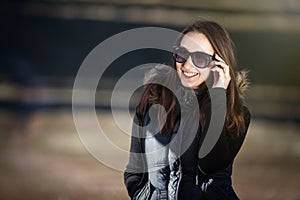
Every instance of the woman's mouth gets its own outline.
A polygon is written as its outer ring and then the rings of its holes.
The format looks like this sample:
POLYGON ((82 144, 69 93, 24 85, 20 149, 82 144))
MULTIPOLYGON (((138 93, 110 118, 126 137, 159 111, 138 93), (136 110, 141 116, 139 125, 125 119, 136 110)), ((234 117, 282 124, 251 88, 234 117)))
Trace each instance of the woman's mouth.
POLYGON ((191 78, 196 76, 199 74, 195 72, 187 72, 183 71, 183 75, 187 78, 191 78))

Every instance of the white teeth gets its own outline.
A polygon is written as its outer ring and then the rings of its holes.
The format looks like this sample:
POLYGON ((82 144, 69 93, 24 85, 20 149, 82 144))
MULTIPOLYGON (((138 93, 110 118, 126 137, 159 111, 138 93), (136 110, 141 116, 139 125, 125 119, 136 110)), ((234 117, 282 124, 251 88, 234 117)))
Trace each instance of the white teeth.
POLYGON ((185 72, 184 70, 183 74, 186 76, 191 77, 197 75, 197 73, 193 72, 185 72))

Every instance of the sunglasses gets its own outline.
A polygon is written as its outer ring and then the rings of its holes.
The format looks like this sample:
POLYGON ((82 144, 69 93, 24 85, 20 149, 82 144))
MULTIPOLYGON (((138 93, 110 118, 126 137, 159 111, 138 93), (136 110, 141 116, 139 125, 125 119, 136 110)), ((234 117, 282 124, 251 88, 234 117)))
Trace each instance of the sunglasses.
POLYGON ((215 52, 213 55, 210 55, 206 53, 198 51, 193 52, 189 52, 185 47, 179 46, 174 46, 173 49, 173 56, 176 62, 180 63, 184 63, 189 59, 187 58, 191 57, 193 63, 196 67, 200 68, 204 68, 208 66, 212 61, 219 61, 215 58, 216 54, 215 52))

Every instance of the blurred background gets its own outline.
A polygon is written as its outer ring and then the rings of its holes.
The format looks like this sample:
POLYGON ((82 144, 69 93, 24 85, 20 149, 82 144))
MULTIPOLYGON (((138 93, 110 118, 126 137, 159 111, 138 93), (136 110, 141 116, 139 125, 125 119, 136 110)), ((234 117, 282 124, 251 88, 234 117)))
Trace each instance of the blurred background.
MULTIPOLYGON (((112 169, 102 164, 86 151, 77 134, 72 115, 72 88, 76 74, 82 62, 91 50, 107 38, 128 29, 147 26, 157 26, 180 30, 197 18, 212 19, 224 25, 230 33, 235 44, 238 62, 238 70, 248 70, 251 87, 247 94, 247 102, 253 117, 245 143, 236 159, 233 177, 234 187, 241 199, 250 200, 254 199, 291 200, 300 199, 300 89, 300 66, 300 0, 254 0, 250 1, 234 0, 197 1, 193 0, 180 1, 176 0, 146 0, 142 1, 130 0, 13 0, 0 2, 0 21, 0 142, 0 199, 129 199, 123 183, 122 172, 112 169)), ((127 151, 130 137, 123 135, 114 122, 110 111, 110 96, 115 82, 127 71, 137 65, 152 62, 164 62, 169 54, 150 49, 135 51, 122 56, 110 65, 99 82, 99 88, 105 92, 96 96, 96 106, 100 124, 104 127, 111 141, 127 151)), ((122 104, 119 111, 121 117, 128 105, 122 104)), ((135 106, 133 99, 131 108, 135 106)))

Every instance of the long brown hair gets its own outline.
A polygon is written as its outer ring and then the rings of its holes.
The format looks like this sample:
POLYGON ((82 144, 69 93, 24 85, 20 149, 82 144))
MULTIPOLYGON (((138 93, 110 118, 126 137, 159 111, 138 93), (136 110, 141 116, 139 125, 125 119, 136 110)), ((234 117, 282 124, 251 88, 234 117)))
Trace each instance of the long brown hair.
MULTIPOLYGON (((227 109, 225 122, 225 126, 228 132, 229 133, 237 135, 245 130, 245 125, 243 113, 243 103, 239 95, 235 75, 236 61, 234 53, 233 43, 229 36, 228 32, 221 26, 217 23, 213 21, 197 20, 191 25, 185 28, 179 36, 176 42, 176 45, 180 45, 181 41, 185 34, 192 32, 201 33, 205 35, 211 44, 215 52, 229 65, 231 80, 226 91, 227 101, 227 109)), ((162 133, 172 133, 174 128, 177 117, 176 112, 176 99, 170 90, 167 88, 157 84, 148 84, 145 88, 138 106, 137 109, 137 114, 142 117, 146 109, 148 103, 160 104, 166 109, 166 116, 164 116, 160 113, 158 113, 158 118, 166 118, 166 123, 162 125, 159 125, 162 133)), ((200 119, 201 127, 205 126, 207 116, 205 115, 204 108, 210 101, 209 93, 208 91, 209 83, 204 83, 200 85, 202 93, 199 99, 200 119)), ((179 79, 177 73, 171 72, 175 70, 171 70, 168 75, 166 81, 171 81, 173 85, 178 84, 179 79)), ((172 62, 173 67, 176 67, 174 59, 172 62)))

